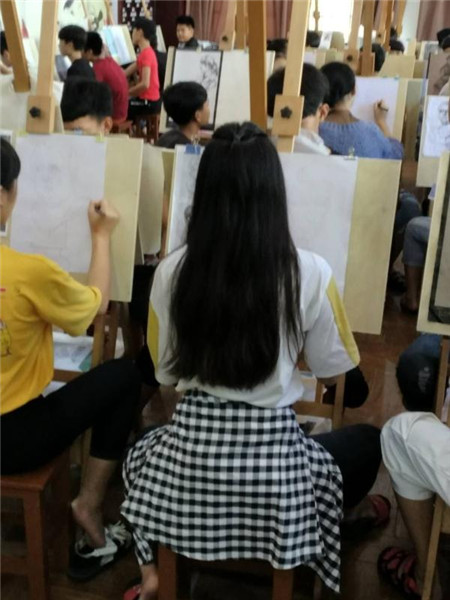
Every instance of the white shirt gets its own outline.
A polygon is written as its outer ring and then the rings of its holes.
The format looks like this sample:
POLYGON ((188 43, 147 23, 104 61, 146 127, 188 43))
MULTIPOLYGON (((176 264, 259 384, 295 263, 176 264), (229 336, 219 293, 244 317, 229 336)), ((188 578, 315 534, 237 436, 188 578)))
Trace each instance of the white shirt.
POLYGON ((301 129, 294 142, 294 153, 306 153, 326 155, 330 155, 331 153, 330 149, 325 144, 322 138, 316 133, 310 130, 305 129, 301 129))
MULTIPOLYGON (((199 389, 208 394, 232 401, 242 401, 265 408, 284 407, 292 404, 302 398, 304 389, 296 362, 290 356, 287 342, 281 334, 278 362, 271 376, 263 383, 250 390, 234 389, 203 384, 195 379, 178 381, 168 370, 167 362, 170 357, 171 326, 170 321, 170 304, 173 273, 178 263, 186 250, 185 246, 166 257, 160 264, 155 273, 150 300, 148 342, 155 369, 157 380, 164 385, 177 385, 177 391, 199 389)), ((318 378, 329 378, 351 370, 359 363, 359 354, 346 317, 345 311, 332 275, 331 269, 324 259, 308 251, 298 250, 301 279, 300 309, 302 329, 304 336, 303 350, 305 359, 309 367, 318 378)))

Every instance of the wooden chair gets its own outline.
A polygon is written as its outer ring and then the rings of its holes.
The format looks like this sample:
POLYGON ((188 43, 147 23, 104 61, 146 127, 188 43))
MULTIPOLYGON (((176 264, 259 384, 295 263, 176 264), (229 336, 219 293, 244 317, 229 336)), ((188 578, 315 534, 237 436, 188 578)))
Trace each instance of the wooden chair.
POLYGON ((272 600, 290 600, 293 596, 294 570, 283 570, 273 569, 269 564, 262 561, 252 560, 199 561, 192 560, 177 554, 163 546, 159 546, 158 557, 159 585, 158 600, 185 600, 186 596, 177 596, 177 561, 180 559, 192 566, 201 566, 217 570, 222 570, 228 572, 235 572, 259 574, 265 574, 273 572, 273 585, 272 600))
POLYGON ((159 135, 160 114, 144 114, 142 115, 137 115, 134 120, 133 125, 133 132, 132 137, 144 139, 147 143, 155 144, 157 142, 159 135))
MULTIPOLYGON (((429 545, 422 600, 430 600, 432 593, 439 539, 441 533, 450 534, 450 506, 445 504, 441 497, 437 496, 435 506, 429 545)), ((436 395, 436 404, 435 411, 438 417, 441 417, 446 391, 447 379, 449 374, 450 344, 450 339, 446 336, 442 341, 438 379, 436 395)), ((447 420, 447 426, 450 426, 450 409, 447 420)))
POLYGON ((69 464, 69 453, 66 452, 38 470, 19 475, 9 476, 2 476, 0 481, 2 498, 8 497, 22 500, 24 512, 26 543, 26 556, 20 557, 3 554, 3 548, 1 558, 1 572, 6 573, 27 576, 29 583, 29 600, 49 600, 49 590, 48 563, 44 503, 44 496, 51 485, 54 508, 52 521, 57 538, 57 550, 54 554, 56 566, 62 570, 67 568, 70 543, 69 526, 70 481, 69 464))
POLYGON ((324 384, 317 382, 314 402, 301 399, 296 402, 293 406, 296 413, 300 416, 310 416, 331 419, 333 430, 341 428, 342 424, 344 408, 344 401, 345 375, 341 375, 338 379, 336 386, 336 392, 333 404, 323 404, 324 384))
POLYGON ((113 134, 126 134, 130 136, 131 138, 133 131, 133 121, 129 120, 125 120, 125 121, 118 123, 114 123, 110 133, 113 134))

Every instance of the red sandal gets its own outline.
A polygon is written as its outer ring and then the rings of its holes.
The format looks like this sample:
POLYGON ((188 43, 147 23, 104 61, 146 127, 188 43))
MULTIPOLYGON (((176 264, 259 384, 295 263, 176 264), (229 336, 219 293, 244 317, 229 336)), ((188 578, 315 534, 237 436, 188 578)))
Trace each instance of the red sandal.
POLYGON ((378 570, 381 576, 387 580, 387 581, 407 598, 411 600, 421 600, 421 595, 418 590, 417 582, 415 576, 416 556, 412 553, 401 548, 395 547, 388 547, 382 551, 378 558, 378 570))
POLYGON ((385 525, 389 521, 391 508, 391 503, 384 495, 368 495, 367 497, 373 507, 374 516, 364 517, 358 518, 354 520, 344 521, 341 524, 341 537, 345 540, 357 540, 366 536, 374 530, 385 525))
POLYGON ((133 586, 126 590, 125 594, 124 592, 123 600, 139 600, 141 593, 141 584, 138 584, 133 586))

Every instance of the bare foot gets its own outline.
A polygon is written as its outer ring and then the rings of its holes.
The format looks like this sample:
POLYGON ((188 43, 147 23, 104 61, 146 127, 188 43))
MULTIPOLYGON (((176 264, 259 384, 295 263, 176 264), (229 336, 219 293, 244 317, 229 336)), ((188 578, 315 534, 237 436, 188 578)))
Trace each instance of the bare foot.
POLYGON ((100 547, 104 546, 106 542, 103 523, 101 509, 94 509, 86 504, 80 497, 76 497, 71 504, 74 521, 81 527, 88 537, 88 543, 93 547, 100 547))

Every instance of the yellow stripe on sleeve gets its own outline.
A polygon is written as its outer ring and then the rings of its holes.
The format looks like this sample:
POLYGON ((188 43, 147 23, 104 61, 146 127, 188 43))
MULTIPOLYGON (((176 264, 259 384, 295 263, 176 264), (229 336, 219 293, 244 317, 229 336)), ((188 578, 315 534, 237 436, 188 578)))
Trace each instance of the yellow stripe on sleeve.
POLYGON ((155 370, 158 366, 159 344, 159 323, 158 318, 154 309, 150 303, 149 312, 149 316, 147 332, 147 342, 155 370))
POLYGON ((358 365, 360 361, 359 351, 350 327, 344 306, 335 281, 334 277, 331 277, 327 290, 327 296, 330 303, 341 340, 344 347, 348 355, 354 364, 358 365))

